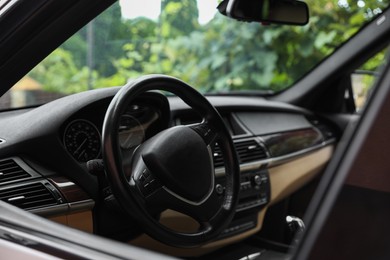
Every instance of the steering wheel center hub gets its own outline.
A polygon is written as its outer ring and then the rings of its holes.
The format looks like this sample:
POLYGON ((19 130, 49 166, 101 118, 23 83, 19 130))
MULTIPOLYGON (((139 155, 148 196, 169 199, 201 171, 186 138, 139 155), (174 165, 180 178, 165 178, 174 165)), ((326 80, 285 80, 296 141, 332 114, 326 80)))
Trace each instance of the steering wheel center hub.
POLYGON ((188 127, 182 126, 178 126, 166 130, 160 133, 142 145, 142 157, 147 167, 169 190, 191 202, 197 202, 201 201, 211 193, 214 178, 211 154, 210 150, 204 141, 195 131, 188 127))

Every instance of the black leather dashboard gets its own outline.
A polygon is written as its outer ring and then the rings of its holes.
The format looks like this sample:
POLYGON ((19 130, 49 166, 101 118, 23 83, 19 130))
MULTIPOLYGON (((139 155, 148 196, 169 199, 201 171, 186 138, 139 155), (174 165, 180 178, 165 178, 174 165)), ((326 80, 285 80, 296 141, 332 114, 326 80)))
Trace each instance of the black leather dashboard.
MULTIPOLYGON (((85 163, 77 160, 64 143, 67 126, 76 120, 85 120, 101 133, 105 112, 118 87, 91 91, 66 97, 38 107, 11 111, 4 111, 0 113, 0 156, 0 199, 11 204, 45 215, 59 215, 82 209, 92 209, 99 196, 98 179, 86 171, 85 163), (36 207, 25 207, 19 203, 29 194, 23 194, 23 189, 15 194, 14 187, 26 187, 33 184, 39 184, 48 190, 47 196, 55 198, 50 204, 38 203, 36 207), (26 174, 22 178, 4 179, 5 175, 13 174, 4 163, 10 159, 16 168, 26 174), (63 183, 68 183, 76 193, 70 193, 63 183)), ((257 214, 272 201, 272 178, 269 168, 301 158, 335 143, 337 130, 331 123, 318 117, 306 110, 282 103, 272 102, 260 97, 224 96, 209 96, 209 101, 216 107, 223 117, 233 138, 240 161, 242 177, 242 193, 240 214, 235 219, 235 223, 220 239, 231 236, 259 227, 257 214)), ((161 98, 151 95, 143 98, 137 109, 143 106, 159 118, 144 126, 146 135, 142 137, 146 139, 163 129, 170 126, 195 123, 200 119, 184 102, 175 97, 161 98)), ((223 192, 223 158, 218 157, 220 152, 213 150, 216 173, 223 192)), ((84 146, 89 134, 83 129, 81 143, 73 151, 84 146)), ((129 115, 140 116, 132 111, 129 115)), ((80 126, 87 129, 89 126, 80 126)))

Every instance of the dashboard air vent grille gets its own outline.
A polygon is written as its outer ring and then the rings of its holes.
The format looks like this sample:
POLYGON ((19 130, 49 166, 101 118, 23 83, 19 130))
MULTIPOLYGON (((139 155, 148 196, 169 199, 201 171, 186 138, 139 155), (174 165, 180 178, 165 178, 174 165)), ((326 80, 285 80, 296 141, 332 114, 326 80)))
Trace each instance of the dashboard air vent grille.
POLYGON ((215 168, 222 167, 224 164, 222 153, 220 148, 217 143, 217 145, 214 147, 213 156, 214 166, 215 168))
POLYGON ((7 159, 7 160, 0 161, 0 183, 2 183, 17 180, 26 178, 31 177, 28 173, 19 166, 15 161, 11 159, 7 159))
POLYGON ((53 194, 52 194, 44 184, 40 183, 33 183, 22 186, 14 187, 2 190, 0 190, 0 200, 4 201, 8 203, 23 209, 33 209, 47 206, 56 205, 57 201, 53 194))
MULTIPOLYGON (((265 150, 259 143, 252 139, 250 140, 238 141, 234 143, 235 148, 238 155, 239 162, 240 164, 245 163, 251 162, 267 158, 267 154, 265 150)), ((221 167, 225 164, 224 163, 223 158, 220 147, 216 145, 213 152, 214 168, 221 167)))
POLYGON ((267 154, 265 150, 259 143, 252 139, 253 140, 248 140, 236 142, 235 145, 236 150, 238 154, 240 164, 259 160, 267 158, 267 154))

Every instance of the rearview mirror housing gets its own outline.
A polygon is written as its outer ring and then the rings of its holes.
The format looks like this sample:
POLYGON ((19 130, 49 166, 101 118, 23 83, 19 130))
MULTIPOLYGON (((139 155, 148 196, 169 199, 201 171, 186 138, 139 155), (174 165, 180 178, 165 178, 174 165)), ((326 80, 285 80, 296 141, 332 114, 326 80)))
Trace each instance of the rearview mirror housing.
POLYGON ((307 4, 301 1, 291 0, 223 0, 218 7, 218 10, 223 14, 231 18, 242 21, 251 22, 259 22, 267 24, 275 23, 279 24, 298 25, 306 25, 309 20, 309 12, 307 4))

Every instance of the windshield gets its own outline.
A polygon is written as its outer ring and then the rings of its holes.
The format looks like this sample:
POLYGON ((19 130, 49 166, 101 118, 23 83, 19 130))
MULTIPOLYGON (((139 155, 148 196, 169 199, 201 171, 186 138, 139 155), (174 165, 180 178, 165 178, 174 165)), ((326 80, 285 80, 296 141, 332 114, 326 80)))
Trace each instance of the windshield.
POLYGON ((0 99, 0 108, 22 107, 41 104, 65 95, 92 89, 122 85, 140 75, 162 73, 180 78, 204 93, 239 92, 265 94, 277 93, 291 86, 336 49, 341 44, 352 36, 366 23, 382 12, 387 6, 389 0, 364 0, 352 1, 344 0, 332 1, 320 0, 306 1, 310 9, 310 23, 304 27, 292 26, 268 25, 240 22, 225 17, 217 12, 218 0, 149 0, 144 3, 137 0, 124 0, 116 3, 70 38, 38 65, 0 99))

